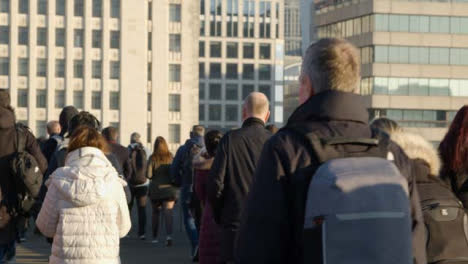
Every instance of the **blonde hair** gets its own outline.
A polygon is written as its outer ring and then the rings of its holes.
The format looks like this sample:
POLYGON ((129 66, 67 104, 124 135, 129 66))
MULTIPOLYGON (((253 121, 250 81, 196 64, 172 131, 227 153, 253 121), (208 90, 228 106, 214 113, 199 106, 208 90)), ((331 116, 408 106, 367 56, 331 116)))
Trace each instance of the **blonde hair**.
POLYGON ((310 45, 304 56, 302 67, 302 73, 310 78, 315 94, 328 90, 332 90, 346 92, 359 93, 360 73, 360 60, 358 55, 358 51, 355 46, 346 40, 333 38, 324 38, 310 45))

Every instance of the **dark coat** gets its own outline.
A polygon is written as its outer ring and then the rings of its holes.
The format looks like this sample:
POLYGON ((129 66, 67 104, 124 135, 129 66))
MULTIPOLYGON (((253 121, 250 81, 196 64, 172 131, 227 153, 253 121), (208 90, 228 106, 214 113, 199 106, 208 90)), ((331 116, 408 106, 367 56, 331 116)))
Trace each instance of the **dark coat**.
POLYGON ((249 118, 243 124, 242 128, 227 133, 220 141, 207 185, 207 191, 208 199, 213 209, 214 217, 223 230, 221 249, 222 258, 232 259, 234 244, 241 221, 241 214, 243 211, 247 196, 253 181, 253 178, 261 152, 266 141, 271 137, 271 133, 265 129, 264 122, 256 118, 249 118))
POLYGON ((58 140, 63 141, 63 140, 60 135, 56 134, 51 136, 50 136, 44 144, 42 150, 43 154, 49 163, 52 157, 52 156, 56 150, 59 142, 60 141, 58 140))
POLYGON ((176 200, 178 195, 178 188, 172 185, 172 179, 170 173, 170 162, 163 164, 158 164, 150 158, 148 162, 147 178, 151 180, 149 187, 149 191, 148 195, 152 201, 163 200, 168 199, 172 200, 176 200))
MULTIPOLYGON (((255 181, 251 190, 244 214, 243 222, 237 243, 236 258, 236 263, 303 263, 303 250, 311 250, 303 248, 302 235, 304 223, 305 203, 310 178, 302 177, 295 173, 298 169, 312 166, 319 167, 317 157, 313 156, 308 149, 306 140, 288 128, 299 125, 307 131, 313 132, 319 137, 342 136, 353 138, 371 138, 371 130, 368 124, 368 113, 361 96, 342 92, 327 91, 314 96, 296 110, 288 121, 286 128, 281 130, 267 142, 263 150, 255 176, 255 181)), ((417 190, 411 172, 411 164, 406 156, 396 144, 390 144, 390 151, 394 154, 395 163, 403 175, 408 179, 411 201, 413 224, 413 252, 418 264, 425 264, 425 242, 424 225, 417 190)), ((362 146, 349 145, 344 147, 345 151, 363 151, 362 146)))
MULTIPOLYGON (((0 178, 0 185, 2 189, 2 193, 6 193, 9 188, 11 191, 10 183, 7 178, 8 177, 7 172, 10 170, 9 161, 13 153, 15 153, 17 148, 16 140, 15 117, 13 112, 4 108, 0 107, 0 171, 2 172, 0 178)), ((26 139, 25 150, 35 158, 38 164, 40 170, 44 173, 47 168, 47 162, 41 151, 36 139, 32 133, 26 130, 26 139)), ((8 226, 0 231, 0 245, 8 243, 15 239, 16 229, 12 221, 8 226)))
POLYGON ((131 167, 128 148, 125 147, 115 142, 109 142, 109 146, 112 154, 115 156, 119 163, 123 171, 123 175, 125 179, 129 179, 131 172, 131 167))

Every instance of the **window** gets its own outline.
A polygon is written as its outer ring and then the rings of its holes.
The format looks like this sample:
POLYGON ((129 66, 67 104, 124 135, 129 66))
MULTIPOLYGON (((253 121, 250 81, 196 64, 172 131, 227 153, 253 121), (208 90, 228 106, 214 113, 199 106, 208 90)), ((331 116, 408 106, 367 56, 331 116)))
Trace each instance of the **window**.
POLYGON ((83 78, 83 60, 74 60, 74 78, 83 78))
POLYGON ((374 57, 375 55, 375 62, 380 63, 387 63, 388 61, 388 47, 386 46, 375 46, 374 57))
POLYGON ((181 35, 179 34, 170 34, 169 39, 169 51, 172 52, 181 52, 181 35))
POLYGON ((228 21, 227 24, 227 36, 230 37, 238 37, 238 22, 228 21))
POLYGON ((84 14, 84 0, 74 0, 74 16, 82 17, 84 14))
POLYGON ((169 8, 170 14, 170 22, 181 22, 181 5, 179 4, 170 4, 169 8))
POLYGON ((238 106, 236 105, 226 105, 225 108, 225 120, 228 121, 234 121, 234 122, 238 121, 238 115, 239 117, 238 110, 238 106))
POLYGON ((181 96, 178 94, 170 94, 169 97, 169 111, 174 112, 180 112, 181 110, 181 96))
POLYGON ((152 103, 153 105, 152 98, 152 93, 150 92, 151 93, 147 93, 147 111, 152 111, 152 103))
POLYGON ((212 100, 220 100, 222 99, 221 92, 221 84, 215 84, 211 83, 210 85, 209 83, 209 99, 212 100))
POLYGON ((102 61, 98 60, 93 60, 92 63, 92 78, 98 79, 102 78, 102 61))
POLYGON ((204 121, 205 119, 205 105, 203 104, 199 104, 199 121, 204 121))
POLYGON ((269 44, 260 44, 260 59, 270 59, 271 57, 271 45, 269 44))
POLYGON ((221 114, 222 110, 221 109, 221 105, 219 104, 215 104, 217 105, 209 105, 208 114, 209 112, 209 121, 221 121, 221 114))
POLYGON ((238 15, 238 0, 227 0, 227 14, 230 15, 238 15))
POLYGON ((199 84, 199 99, 201 100, 205 100, 205 84, 201 82, 199 84))
POLYGON ((435 33, 449 33, 450 31, 450 26, 449 17, 439 16, 430 16, 430 32, 435 33))
POLYGON ((254 43, 244 43, 243 46, 243 58, 253 59, 254 57, 254 43))
POLYGON ((254 65, 252 64, 245 64, 244 63, 243 68, 242 78, 246 80, 253 80, 254 78, 254 65))
POLYGON ((203 63, 199 63, 199 78, 201 79, 205 78, 205 64, 203 63))
POLYGON ((200 41, 199 44, 199 57, 205 57, 205 43, 204 41, 200 41))
POLYGON ((0 44, 9 44, 9 27, 7 26, 0 26, 0 44))
POLYGON ((101 100, 102 94, 102 92, 98 91, 93 91, 92 94, 92 109, 101 109, 101 104, 102 98, 101 100))
POLYGON ((210 78, 217 79, 221 79, 221 64, 219 63, 210 63, 210 78))
POLYGON ((92 47, 95 48, 101 48, 102 44, 102 31, 100 30, 93 30, 92 33, 92 47))
POLYGON ((152 32, 148 32, 148 41, 147 46, 148 44, 148 50, 152 50, 152 32))
POLYGON ((111 61, 110 64, 110 78, 113 79, 119 79, 120 77, 120 61, 111 61))
POLYGON ((170 64, 169 67, 169 81, 172 82, 181 82, 181 65, 177 64, 170 64))
POLYGON ((111 110, 119 110, 120 108, 120 94, 119 92, 111 91, 110 94, 109 98, 110 102, 109 101, 109 106, 111 110))
POLYGON ((255 25, 254 22, 244 22, 243 27, 243 36, 247 38, 253 38, 254 36, 254 29, 255 25))
POLYGON ((270 101, 271 99, 271 89, 269 85, 260 85, 259 88, 259 92, 265 94, 270 101))
POLYGON ((4 76, 8 76, 9 74, 9 58, 4 57, 0 57, 0 75, 4 76))
POLYGON ((18 99, 18 104, 17 102, 18 107, 28 107, 28 90, 26 89, 18 89, 17 95, 18 99))
POLYGON ((65 0, 56 0, 56 15, 60 16, 64 16, 65 14, 65 0))
POLYGON ((46 46, 47 44, 47 28, 37 28, 37 45, 40 46, 46 46))
POLYGON ((83 30, 81 29, 75 29, 74 32, 74 47, 83 47, 84 43, 84 37, 83 30))
POLYGON ((205 36, 205 24, 207 24, 203 21, 200 21, 200 36, 205 36))
POLYGON ((56 34, 55 45, 58 47, 64 47, 65 45, 65 29, 61 28, 56 28, 56 34))
POLYGON ((151 123, 147 123, 147 143, 151 143, 152 139, 152 127, 151 123))
POLYGON ((205 0, 200 0, 200 14, 203 15, 205 14, 205 0))
POLYGON ((55 108, 59 108, 60 109, 64 107, 65 105, 65 91, 63 90, 56 90, 55 93, 55 108))
POLYGON ((84 107, 84 98, 83 91, 74 91, 73 94, 73 104, 76 108, 81 109, 85 108, 84 107))
POLYGON ((181 142, 180 139, 180 134, 181 126, 178 124, 169 124, 169 143, 174 144, 178 144, 181 142))
POLYGON ((226 67, 226 78, 229 79, 238 79, 238 73, 237 64, 227 64, 226 67))
POLYGON ((18 75, 21 76, 28 76, 28 71, 29 71, 28 67, 29 67, 28 59, 26 58, 19 58, 18 61, 18 75))
POLYGON ((221 42, 210 42, 210 57, 215 58, 220 58, 221 56, 222 51, 221 50, 221 42))
POLYGON ((250 93, 254 92, 254 85, 243 85, 242 88, 242 98, 245 99, 250 93))
POLYGON ((38 121, 40 120, 36 121, 36 132, 35 136, 38 138, 41 137, 45 137, 47 134, 47 122, 45 121, 38 121))
POLYGON ((225 94, 226 100, 233 100, 237 101, 238 99, 238 85, 236 84, 226 84, 226 96, 225 94))
POLYGON ((149 2, 148 5, 148 20, 152 20, 152 2, 149 2))
POLYGON ((110 34, 110 48, 115 49, 119 49, 120 47, 120 31, 111 31, 110 34))
POLYGON ((430 48, 429 50, 429 54, 430 64, 440 64, 442 65, 449 64, 449 49, 447 48, 430 48))
POLYGON ((63 59, 56 59, 55 68, 55 77, 65 77, 65 73, 66 67, 65 60, 63 59))
POLYGON ((42 90, 36 90, 36 107, 39 108, 46 108, 47 106, 47 90, 42 90))
POLYGON ((18 12, 21 14, 27 14, 29 11, 29 0, 19 0, 18 3, 19 4, 18 8, 18 12))
MULTIPOLYGON (((47 9, 48 5, 47 4, 47 0, 38 0, 37 3, 37 13, 42 15, 46 15, 47 13, 47 9)), ((3 4, 2 2, 1 4, 3 4)))
POLYGON ((238 58, 238 43, 232 42, 228 42, 227 45, 227 58, 238 58))
POLYGON ((9 12, 10 8, 10 0, 0 0, 0 12, 7 13, 9 12))
POLYGON ((47 59, 42 58, 38 58, 37 61, 37 76, 44 77, 48 76, 47 75, 47 59))
POLYGON ((19 27, 18 30, 18 44, 21 45, 28 45, 28 41, 29 37, 28 32, 28 28, 26 27, 19 27))
POLYGON ((148 81, 152 81, 152 64, 150 61, 147 65, 147 79, 148 81))
POLYGON ((111 0, 111 17, 114 18, 119 18, 120 16, 120 0, 111 0))
POLYGON ((92 16, 95 17, 102 17, 102 0, 92 0, 92 16))
POLYGON ((261 64, 259 66, 259 79, 262 80, 271 80, 271 65, 261 64))

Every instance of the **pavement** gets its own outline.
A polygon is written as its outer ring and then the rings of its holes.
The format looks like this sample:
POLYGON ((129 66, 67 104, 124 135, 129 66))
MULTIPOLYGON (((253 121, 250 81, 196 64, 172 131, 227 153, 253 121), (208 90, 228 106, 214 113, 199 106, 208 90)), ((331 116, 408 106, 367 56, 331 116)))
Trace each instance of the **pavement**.
MULTIPOLYGON (((163 264, 185 264, 192 263, 190 257, 190 246, 186 235, 181 224, 181 216, 179 207, 176 206, 174 214, 174 224, 173 247, 165 247, 165 228, 160 228, 160 236, 158 244, 151 244, 151 209, 148 203, 147 210, 147 223, 146 234, 147 240, 139 240, 136 233, 137 225, 136 210, 135 205, 132 214, 132 229, 129 235, 121 240, 121 263, 126 264, 154 263, 163 264)), ((18 245, 17 250, 16 263, 21 264, 35 264, 48 263, 48 257, 50 254, 50 246, 42 236, 31 234, 33 233, 29 231, 26 242, 18 245)))

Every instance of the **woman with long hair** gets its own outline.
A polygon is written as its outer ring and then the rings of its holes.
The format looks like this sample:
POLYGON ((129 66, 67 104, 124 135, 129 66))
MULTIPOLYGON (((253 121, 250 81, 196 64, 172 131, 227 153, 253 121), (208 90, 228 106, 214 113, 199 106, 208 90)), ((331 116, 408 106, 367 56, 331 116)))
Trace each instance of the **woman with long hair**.
POLYGON ((166 229, 166 246, 172 246, 173 220, 173 209, 177 199, 178 191, 176 187, 172 185, 172 181, 170 173, 170 167, 173 157, 168 148, 166 141, 163 137, 157 137, 154 144, 154 151, 149 160, 148 164, 147 177, 151 180, 149 188, 149 196, 152 202, 152 224, 153 238, 152 243, 158 243, 160 219, 163 218, 166 229), (163 210, 163 216, 161 217, 161 213, 163 210))
POLYGON ((53 238, 52 254, 48 263, 120 263, 119 250, 119 240, 129 232, 131 225, 129 212, 123 187, 126 183, 119 175, 105 155, 108 151, 107 143, 97 130, 88 126, 81 126, 75 130, 71 136, 65 166, 57 169, 46 182, 48 189, 44 202, 36 222, 37 228, 47 237, 53 238))
POLYGON ((220 262, 218 260, 220 252, 220 229, 213 217, 213 212, 211 207, 207 200, 207 193, 206 188, 210 170, 216 153, 217 147, 222 137, 221 131, 216 130, 211 130, 205 136, 205 149, 193 159, 193 166, 195 170, 195 187, 196 193, 202 204, 203 209, 199 242, 199 260, 200 264, 215 264, 220 262))
POLYGON ((447 182, 463 203, 465 208, 468 208, 468 130, 468 105, 464 105, 457 113, 439 147, 439 152, 442 162, 441 178, 447 182))

